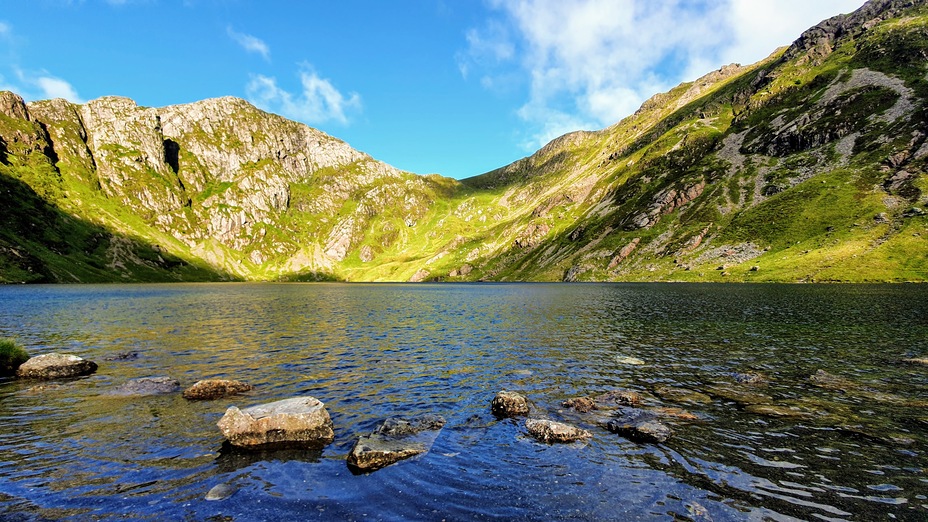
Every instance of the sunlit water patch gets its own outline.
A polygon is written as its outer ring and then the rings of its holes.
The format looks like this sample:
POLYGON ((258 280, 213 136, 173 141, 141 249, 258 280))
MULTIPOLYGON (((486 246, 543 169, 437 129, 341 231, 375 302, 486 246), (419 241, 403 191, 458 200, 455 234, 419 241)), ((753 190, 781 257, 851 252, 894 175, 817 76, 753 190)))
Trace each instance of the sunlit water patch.
POLYGON ((66 519, 395 520, 545 519, 550 520, 823 520, 928 520, 928 367, 904 359, 928 356, 928 288, 923 286, 809 285, 460 285, 212 284, 0 287, 0 337, 14 337, 33 354, 55 351, 78 354, 101 365, 94 376, 44 383, 0 379, 0 518, 14 520, 66 519), (216 423, 229 405, 246 406, 306 394, 324 401, 335 425, 336 440, 322 451, 286 450, 245 453, 227 450, 216 423), (367 474, 352 474, 344 461, 355 440, 389 416, 439 413, 448 421, 426 455, 367 474), (638 391, 648 408, 674 408, 692 415, 666 420, 674 435, 662 444, 635 443, 604 429, 611 411, 580 413, 561 406, 565 399, 615 390, 638 391), (591 430, 593 439, 564 446, 534 442, 520 419, 498 419, 490 413, 490 399, 503 388, 523 393, 535 404, 532 416, 561 420, 591 430), (131 378, 169 376, 188 386, 203 378, 235 378, 256 386, 248 395, 190 403, 177 393, 142 397, 112 396, 111 391, 131 378))

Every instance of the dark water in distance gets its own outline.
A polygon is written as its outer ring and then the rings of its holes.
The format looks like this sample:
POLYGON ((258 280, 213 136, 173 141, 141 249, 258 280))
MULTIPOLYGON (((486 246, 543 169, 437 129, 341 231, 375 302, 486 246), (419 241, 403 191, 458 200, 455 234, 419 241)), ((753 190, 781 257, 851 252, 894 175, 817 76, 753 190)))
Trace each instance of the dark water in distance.
POLYGON ((459 285, 279 284, 187 284, 183 285, 0 286, 0 337, 14 337, 33 354, 63 350, 100 363, 96 375, 34 388, 37 383, 0 378, 0 519, 304 520, 928 520, 928 366, 904 362, 905 358, 928 356, 928 285, 484 284, 459 285), (229 405, 247 406, 303 394, 322 399, 333 418, 337 440, 320 453, 288 450, 250 454, 225 452, 216 423, 229 405), (575 414, 559 405, 567 398, 597 394, 616 389, 641 391, 651 406, 683 407, 701 418, 697 422, 668 421, 675 435, 664 444, 637 444, 605 430, 595 418, 575 414), (442 414, 448 421, 428 454, 366 475, 352 475, 344 461, 355 439, 387 417, 422 413, 442 414), (543 445, 528 437, 522 420, 498 420, 488 411, 491 398, 500 389, 518 390, 534 401, 537 416, 565 420, 593 431, 591 441, 564 445, 543 445), (187 402, 178 394, 131 398, 114 398, 106 393, 130 378, 169 375, 187 386, 202 378, 238 378, 257 386, 249 395, 208 402, 187 402), (799 418, 769 417, 730 397, 733 392, 767 396, 769 404, 805 414, 799 418), (663 385, 712 394, 711 403, 678 404, 653 395, 663 385), (808 378, 820 368, 857 384, 844 391, 814 387, 808 378), (216 484, 233 485, 236 494, 220 502, 203 499, 216 484), (761 372, 770 383, 755 385, 737 383, 733 372, 761 372), (137 351, 136 359, 106 361, 107 356, 137 351))

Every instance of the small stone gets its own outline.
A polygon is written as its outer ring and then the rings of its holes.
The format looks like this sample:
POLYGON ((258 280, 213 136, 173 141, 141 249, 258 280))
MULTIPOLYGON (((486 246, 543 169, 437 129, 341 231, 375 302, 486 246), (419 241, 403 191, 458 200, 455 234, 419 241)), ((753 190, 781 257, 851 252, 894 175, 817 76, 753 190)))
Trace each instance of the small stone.
POLYGON ((585 413, 598 409, 594 399, 587 397, 580 397, 576 398, 572 398, 562 402, 562 406, 573 409, 578 412, 585 413))
POLYGON ((236 492, 236 488, 228 484, 218 484, 210 489, 205 496, 205 500, 210 501, 219 501, 230 497, 236 492))
POLYGON ((252 385, 236 380, 209 379, 199 381, 187 389, 183 393, 183 398, 190 400, 212 400, 249 391, 253 389, 252 385))
POLYGON ((530 435, 540 441, 548 443, 566 443, 593 437, 589 431, 566 424, 554 421, 543 419, 528 419, 526 422, 526 427, 530 435))
POLYGON ((617 356, 615 361, 619 364, 630 365, 644 365, 646 364, 644 360, 638 358, 627 356, 617 356))
POLYGON ((75 377, 92 374, 98 369, 97 363, 69 354, 50 353, 30 358, 17 369, 17 376, 21 378, 41 379, 45 380, 75 377))
POLYGON ((917 357, 915 358, 911 358, 903 359, 904 362, 915 364, 928 365, 928 357, 917 357))
POLYGON ((494 414, 504 417, 511 417, 523 415, 527 415, 529 411, 529 405, 527 399, 523 396, 515 392, 507 391, 499 391, 491 402, 491 408, 494 414))
POLYGON ((229 407, 217 425, 232 445, 247 448, 259 448, 263 446, 290 445, 322 447, 334 441, 333 425, 330 417, 322 402, 312 397, 296 397, 267 404, 254 406, 241 410, 235 406, 229 407))
POLYGON ((740 384, 757 385, 767 384, 769 380, 765 375, 753 372, 736 372, 732 374, 734 381, 740 384))
POLYGON ((732 401, 742 406, 754 404, 767 404, 771 403, 773 399, 768 395, 755 392, 744 387, 738 387, 732 384, 707 387, 705 391, 714 396, 723 399, 732 401))
POLYGON ((754 272, 755 272, 759 271, 760 267, 756 265, 750 267, 749 271, 754 272))

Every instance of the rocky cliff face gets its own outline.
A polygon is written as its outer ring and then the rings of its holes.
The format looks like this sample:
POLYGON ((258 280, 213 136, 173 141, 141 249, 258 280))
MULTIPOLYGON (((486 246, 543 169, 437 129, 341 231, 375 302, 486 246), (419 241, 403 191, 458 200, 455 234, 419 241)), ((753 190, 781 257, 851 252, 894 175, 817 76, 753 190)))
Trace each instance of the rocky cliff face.
POLYGON ((13 210, 0 218, 0 272, 5 280, 297 279, 388 280, 928 280, 928 176, 928 110, 928 9, 924 0, 873 0, 854 13, 829 19, 805 32, 792 46, 753 66, 729 65, 646 101, 636 113, 603 131, 571 133, 555 140, 527 159, 463 182, 401 172, 317 130, 256 109, 242 99, 222 98, 163 108, 145 108, 126 98, 108 97, 77 106, 60 99, 25 104, 16 94, 0 92, 0 194, 13 210))

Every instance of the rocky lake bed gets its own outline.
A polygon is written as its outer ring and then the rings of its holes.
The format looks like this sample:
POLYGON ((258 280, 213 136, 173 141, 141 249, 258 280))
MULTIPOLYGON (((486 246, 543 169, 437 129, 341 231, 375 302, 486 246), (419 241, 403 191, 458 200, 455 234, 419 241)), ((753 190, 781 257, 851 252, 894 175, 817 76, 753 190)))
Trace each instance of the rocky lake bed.
POLYGON ((77 375, 58 368, 43 381, 34 376, 0 379, 0 478, 0 512, 17 520, 134 516, 260 519, 312 514, 343 519, 478 519, 483 517, 622 520, 630 513, 657 519, 723 520, 827 517, 856 521, 884 512, 911 521, 928 515, 928 461, 922 450, 928 442, 928 376, 924 292, 896 287, 735 287, 647 286, 447 285, 366 287, 366 306, 346 309, 361 289, 344 285, 194 285, 182 288, 100 287, 96 303, 85 301, 90 288, 50 291, 57 303, 39 302, 57 321, 49 322, 21 302, 6 311, 2 334, 15 323, 34 329, 29 346, 54 342, 68 349, 61 358, 87 374, 77 375), (118 305, 124 312, 108 320, 94 311, 118 305), (297 324, 273 312, 305 310, 297 324), (147 317, 145 324, 123 325, 129 317, 147 317), (672 310, 673 322, 650 309, 672 310), (719 313, 737 313, 719 326, 719 313), (340 303, 321 319, 325 304, 340 303), (884 318, 911 318, 904 326, 884 318), (421 302, 411 309, 392 304, 421 302))

